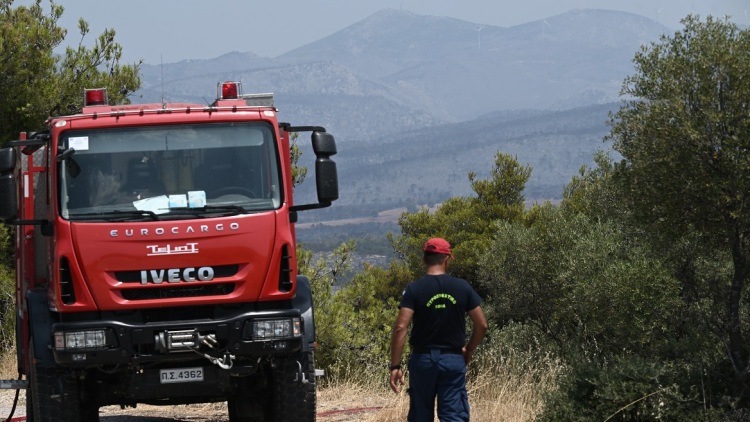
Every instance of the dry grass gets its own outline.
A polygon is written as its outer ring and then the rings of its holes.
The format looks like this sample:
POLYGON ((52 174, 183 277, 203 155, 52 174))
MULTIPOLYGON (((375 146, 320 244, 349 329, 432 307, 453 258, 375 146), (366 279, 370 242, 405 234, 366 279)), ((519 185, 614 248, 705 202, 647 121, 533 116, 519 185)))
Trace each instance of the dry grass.
POLYGON ((521 354, 512 354, 504 356, 486 356, 480 364, 481 368, 477 370, 477 374, 467 386, 472 410, 472 419, 478 421, 497 421, 518 422, 531 421, 536 419, 543 409, 543 400, 545 395, 556 389, 558 380, 563 370, 562 365, 557 360, 547 357, 535 358, 521 354))
POLYGON ((4 350, 0 351, 0 379, 16 379, 18 376, 18 366, 16 360, 16 355, 15 348, 11 350, 4 350))
MULTIPOLYGON (((473 364, 467 387, 469 394, 472 420, 480 422, 520 422, 533 421, 542 412, 544 395, 554 390, 563 368, 558 361, 550 358, 536 358, 519 354, 504 355, 486 355, 473 364)), ((408 396, 403 391, 397 395, 391 392, 385 383, 387 372, 363 374, 358 380, 329 380, 319 389, 318 400, 321 405, 339 403, 339 408, 365 408, 380 407, 380 410, 364 412, 357 417, 329 419, 325 421, 338 421, 393 422, 406 420, 409 404, 408 396)), ((319 412, 329 410, 319 406, 319 412)))
MULTIPOLYGON (((554 390, 564 367, 554 359, 505 351, 505 355, 485 353, 472 364, 467 388, 469 393, 472 422, 522 422, 533 421, 543 409, 543 396, 554 390)), ((319 420, 329 422, 400 422, 406 420, 409 404, 408 397, 404 391, 395 395, 387 385, 388 371, 384 370, 356 374, 356 379, 338 379, 329 376, 318 388, 318 412, 322 415, 319 420), (360 413, 351 411, 360 408, 360 413)), ((206 416, 210 420, 221 420, 209 417, 226 414, 225 410, 216 408, 224 405, 210 404, 189 407, 181 406, 168 409, 158 409, 176 417, 183 413, 196 413, 206 416), (191 408, 202 406, 198 412, 191 408)), ((13 379, 17 377, 15 353, 11 351, 0 354, 0 378, 13 379)), ((106 415, 127 414, 132 416, 144 412, 153 416, 154 408, 139 406, 138 410, 121 411, 117 408, 103 408, 101 413, 106 415)))

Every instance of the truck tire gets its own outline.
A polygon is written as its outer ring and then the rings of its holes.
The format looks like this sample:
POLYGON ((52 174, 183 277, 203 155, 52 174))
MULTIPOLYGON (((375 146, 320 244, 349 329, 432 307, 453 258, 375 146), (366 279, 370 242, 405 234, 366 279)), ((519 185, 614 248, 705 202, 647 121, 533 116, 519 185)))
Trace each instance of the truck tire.
POLYGON ((270 401, 272 398, 268 389, 268 379, 265 377, 248 377, 240 379, 242 380, 235 390, 233 395, 227 399, 229 422, 262 422, 273 421, 272 415, 270 411, 264 404, 270 401))
POLYGON ((270 420, 264 413, 263 406, 258 401, 247 398, 242 398, 238 395, 228 400, 228 413, 230 422, 255 422, 253 421, 264 422, 270 420))
POLYGON ((26 421, 30 422, 34 422, 36 420, 34 419, 33 404, 32 395, 30 386, 26 390, 25 395, 26 393, 26 410, 25 414, 26 418, 26 421))
POLYGON ((273 369, 273 387, 274 395, 273 399, 274 421, 281 422, 312 422, 316 420, 316 385, 314 361, 314 352, 301 352, 294 358, 290 357, 279 362, 273 369), (306 381, 300 380, 300 365, 306 381))
POLYGON ((29 390, 27 394, 27 408, 31 410, 31 417, 27 416, 27 422, 99 422, 98 407, 90 404, 85 406, 81 400, 79 381, 66 373, 60 373, 54 368, 46 368, 38 364, 33 356, 33 343, 29 348, 29 355, 31 359, 29 366, 29 390))
POLYGON ((274 367, 264 375, 263 382, 258 384, 256 379, 248 378, 228 401, 229 422, 313 422, 316 418, 316 391, 314 361, 313 352, 301 352, 295 356, 276 360, 274 367), (299 380, 300 363, 305 377, 306 383, 299 380))

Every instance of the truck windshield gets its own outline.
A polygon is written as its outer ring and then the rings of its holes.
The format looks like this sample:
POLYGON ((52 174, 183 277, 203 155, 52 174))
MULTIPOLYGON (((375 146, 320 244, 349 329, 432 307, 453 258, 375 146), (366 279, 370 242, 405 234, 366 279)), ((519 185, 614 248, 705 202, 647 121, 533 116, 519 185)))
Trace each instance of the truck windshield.
POLYGON ((224 124, 200 124, 117 128, 69 131, 60 136, 60 149, 65 157, 59 166, 59 194, 60 208, 63 218, 74 220, 119 221, 128 219, 181 218, 218 214, 254 212, 277 209, 282 201, 279 183, 278 155, 272 127, 264 123, 228 123, 224 124))

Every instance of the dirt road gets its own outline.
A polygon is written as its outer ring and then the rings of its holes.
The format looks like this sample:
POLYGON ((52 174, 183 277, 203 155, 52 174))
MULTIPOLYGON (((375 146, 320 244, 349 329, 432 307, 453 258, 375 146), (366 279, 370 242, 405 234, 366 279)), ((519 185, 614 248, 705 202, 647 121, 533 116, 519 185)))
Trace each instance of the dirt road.
MULTIPOLYGON (((116 406, 110 406, 100 409, 100 418, 102 422, 228 422, 227 409, 224 403, 187 405, 179 406, 154 406, 140 405, 134 409, 121 409, 116 406)), ((321 399, 319 394, 318 413, 318 421, 327 422, 349 422, 362 421, 368 415, 374 415, 386 404, 376 397, 366 403, 359 402, 355 403, 346 401, 321 399)), ((5 421, 11 413, 15 392, 8 390, 0 390, 0 421, 5 421)), ((25 422, 25 393, 21 392, 17 407, 11 420, 13 422, 25 422)))

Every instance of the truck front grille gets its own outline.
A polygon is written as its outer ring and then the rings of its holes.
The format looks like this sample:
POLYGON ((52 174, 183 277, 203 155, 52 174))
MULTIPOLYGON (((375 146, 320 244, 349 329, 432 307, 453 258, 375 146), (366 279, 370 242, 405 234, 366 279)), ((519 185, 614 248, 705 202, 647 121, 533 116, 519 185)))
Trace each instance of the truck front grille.
POLYGON ((234 291, 235 283, 222 283, 220 284, 210 284, 198 285, 192 284, 188 286, 159 287, 157 288, 140 288, 122 289, 121 293, 124 299, 137 301, 138 300, 146 300, 193 297, 212 296, 228 295, 234 291))

